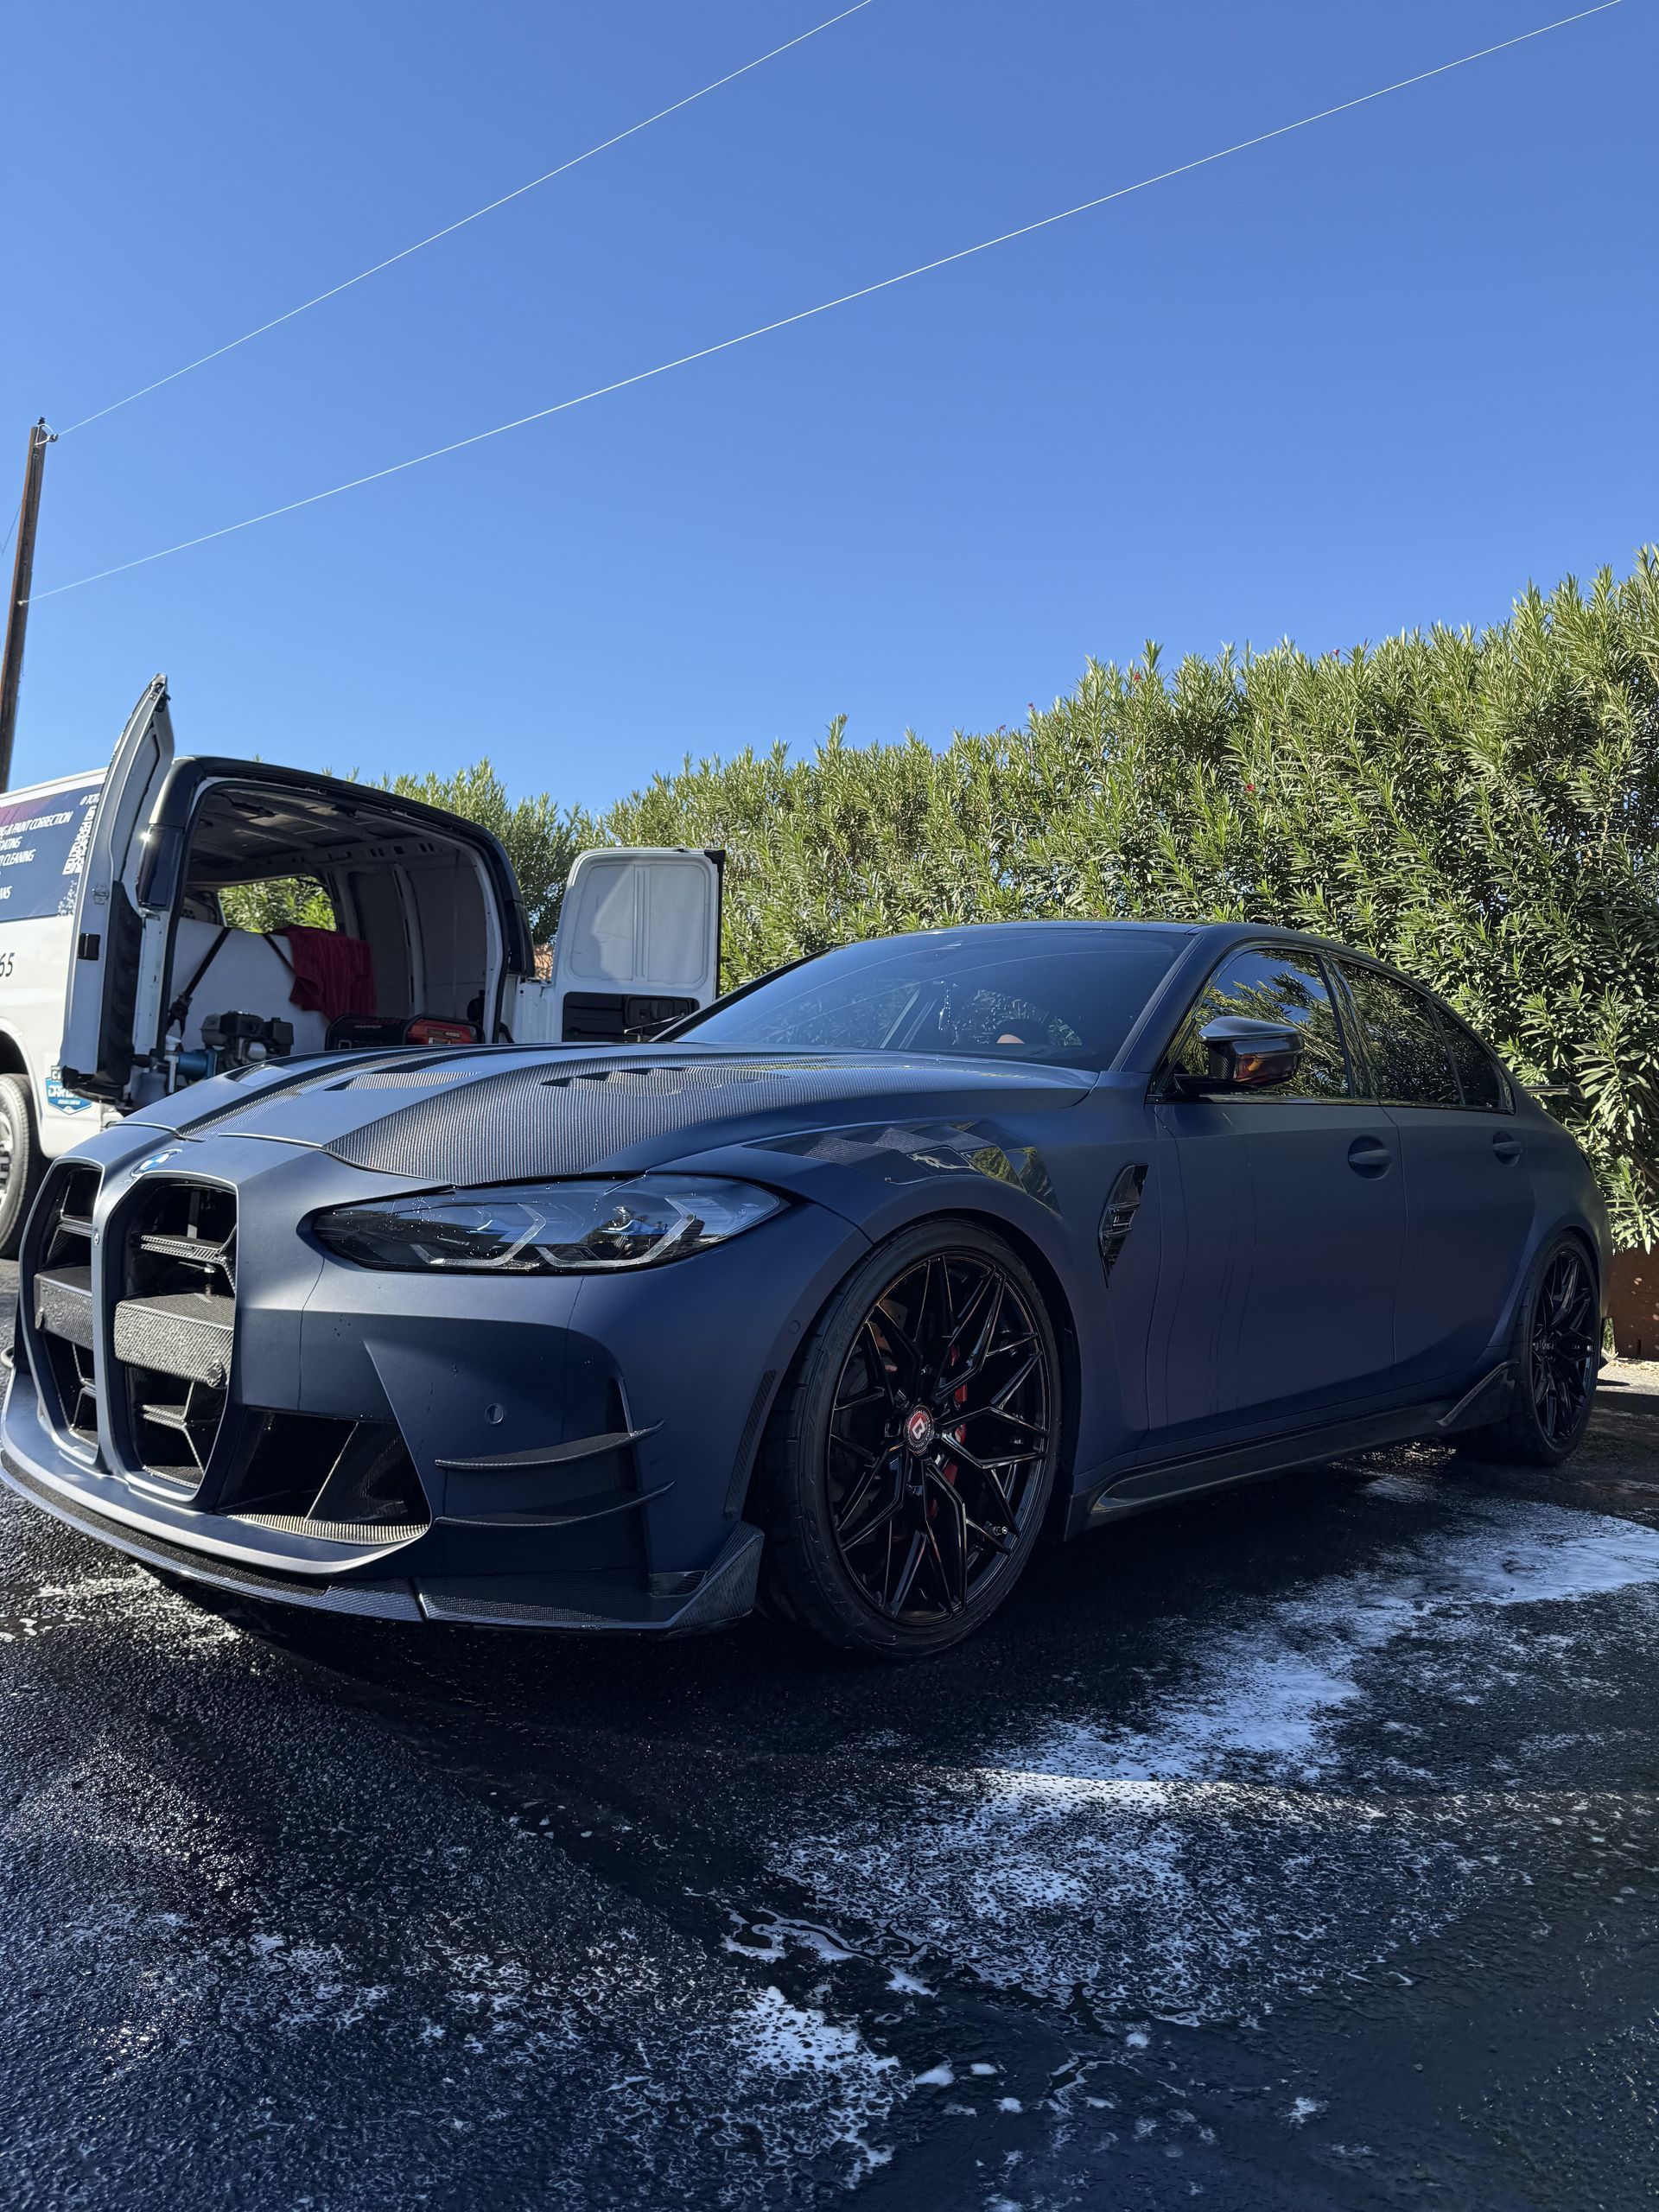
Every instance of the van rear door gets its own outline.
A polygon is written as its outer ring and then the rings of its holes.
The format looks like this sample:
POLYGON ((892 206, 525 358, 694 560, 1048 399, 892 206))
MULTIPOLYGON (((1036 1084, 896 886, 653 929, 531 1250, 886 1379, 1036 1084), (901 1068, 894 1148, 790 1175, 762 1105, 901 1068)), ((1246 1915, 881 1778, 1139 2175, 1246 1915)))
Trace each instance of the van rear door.
POLYGON ((718 993, 723 854, 693 849, 614 849, 586 850, 575 861, 563 903, 555 954, 551 1037, 557 1041, 613 1044, 638 1033, 649 1033, 706 1003, 718 993))
MULTIPOLYGON (((61 1042, 61 1081, 77 1094, 120 1103, 129 1098, 133 1068, 135 1027, 146 983, 152 996, 159 988, 160 931, 155 961, 147 961, 143 921, 136 899, 136 881, 143 849, 143 835, 175 751, 165 677, 156 676, 141 696, 123 733, 92 817, 73 918, 73 937, 61 1042)), ((154 1033, 154 1018, 143 1024, 143 1034, 154 1033)))

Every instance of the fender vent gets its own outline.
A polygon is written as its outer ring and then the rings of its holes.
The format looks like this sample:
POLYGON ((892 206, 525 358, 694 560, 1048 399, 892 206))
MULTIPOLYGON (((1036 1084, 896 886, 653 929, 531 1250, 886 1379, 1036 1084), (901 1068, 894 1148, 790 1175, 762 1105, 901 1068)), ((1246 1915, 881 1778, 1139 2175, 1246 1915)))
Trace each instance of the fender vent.
POLYGON ((1099 1243, 1103 1273, 1108 1281, 1129 1233, 1144 1190, 1147 1170, 1147 1163, 1131 1163, 1121 1168, 1113 1182, 1099 1224, 1099 1243))

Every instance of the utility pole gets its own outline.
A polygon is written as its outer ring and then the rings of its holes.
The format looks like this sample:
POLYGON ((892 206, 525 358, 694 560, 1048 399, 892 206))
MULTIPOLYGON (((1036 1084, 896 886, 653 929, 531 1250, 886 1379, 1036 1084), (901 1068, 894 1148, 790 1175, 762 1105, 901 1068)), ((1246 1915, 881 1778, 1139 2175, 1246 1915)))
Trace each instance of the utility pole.
POLYGON ((18 704, 36 531, 42 484, 45 450, 55 439, 42 416, 29 432, 10 598, 8 605, 3 652, 0 659, 0 792, 10 788, 15 728, 18 704))

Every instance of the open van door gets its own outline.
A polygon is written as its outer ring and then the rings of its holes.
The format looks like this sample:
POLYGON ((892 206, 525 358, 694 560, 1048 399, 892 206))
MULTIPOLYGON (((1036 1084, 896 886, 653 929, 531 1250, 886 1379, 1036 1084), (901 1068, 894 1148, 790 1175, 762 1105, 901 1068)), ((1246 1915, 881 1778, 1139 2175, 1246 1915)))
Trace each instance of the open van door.
MULTIPOLYGON (((130 1103, 139 998, 146 971, 143 921, 136 900, 136 880, 143 848, 142 836, 175 751, 165 677, 158 675, 145 690, 125 728, 89 820, 73 912, 73 938, 62 1034, 60 1081, 73 1092, 108 1101, 130 1103)), ((159 966, 149 981, 152 995, 159 987, 159 966)))
POLYGON ((547 1033, 554 1041, 610 1044, 652 1032, 708 1003, 719 990, 721 886, 724 854, 694 849, 612 849, 583 851, 574 864, 561 912, 551 988, 554 1007, 547 1033))

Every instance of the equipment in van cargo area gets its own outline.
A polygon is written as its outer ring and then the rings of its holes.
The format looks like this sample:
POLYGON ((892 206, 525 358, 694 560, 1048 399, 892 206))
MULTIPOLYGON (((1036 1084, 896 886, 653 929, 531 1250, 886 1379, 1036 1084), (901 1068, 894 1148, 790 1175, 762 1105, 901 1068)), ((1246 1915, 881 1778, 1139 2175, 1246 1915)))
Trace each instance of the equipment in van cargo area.
POLYGON ((165 678, 155 678, 137 703, 107 769, 60 779, 0 799, 0 1255, 14 1251, 41 1166, 107 1122, 206 1076, 268 1058, 352 1047, 531 1043, 639 1033, 717 994, 722 855, 689 849, 614 849, 578 855, 564 891, 557 944, 538 961, 510 861, 498 841, 475 823, 387 791, 269 763, 214 755, 175 757, 165 678), (301 907, 308 924, 244 928, 238 916, 301 907))
POLYGON ((330 1023, 327 1041, 328 1050, 371 1048, 379 1046, 465 1046, 480 1041, 474 1023, 422 1015, 408 1019, 371 1014, 347 1014, 330 1023))
POLYGON ((230 1012, 205 1019, 200 1025, 202 1045, 189 1055, 177 1055, 178 1072, 182 1081, 202 1080, 234 1067, 255 1065, 272 1058, 286 1057, 291 1051, 295 1036, 291 1023, 252 1014, 230 1012))

